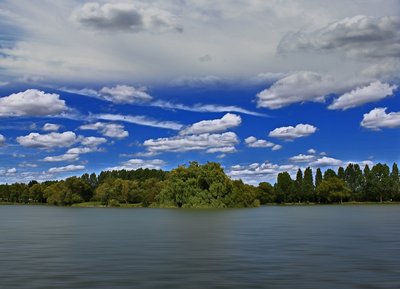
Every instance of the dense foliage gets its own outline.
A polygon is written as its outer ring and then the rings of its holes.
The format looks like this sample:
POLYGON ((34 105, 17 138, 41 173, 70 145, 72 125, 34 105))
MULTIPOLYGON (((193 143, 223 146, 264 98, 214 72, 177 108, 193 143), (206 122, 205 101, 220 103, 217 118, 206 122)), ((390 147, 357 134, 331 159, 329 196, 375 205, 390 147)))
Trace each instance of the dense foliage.
POLYGON ((357 202, 385 202, 400 201, 400 189, 399 170, 395 162, 391 169, 385 164, 376 164, 370 169, 367 164, 362 171, 358 164, 349 164, 346 168, 340 167, 337 172, 331 169, 326 170, 323 175, 318 167, 314 177, 311 167, 298 171, 294 180, 288 172, 278 173, 276 185, 272 185, 266 182, 261 182, 257 187, 245 184, 240 180, 231 180, 224 172, 220 164, 212 162, 202 165, 192 161, 188 166, 181 166, 169 172, 151 169, 126 170, 101 172, 98 176, 94 174, 85 174, 79 177, 72 177, 59 181, 49 181, 41 183, 33 181, 27 184, 22 183, 6 184, 0 185, 0 201, 12 203, 47 203, 53 205, 69 205, 91 201, 104 206, 118 206, 126 204, 137 204, 141 206, 165 207, 200 208, 253 207, 261 204, 276 203, 340 203, 352 201, 357 202))

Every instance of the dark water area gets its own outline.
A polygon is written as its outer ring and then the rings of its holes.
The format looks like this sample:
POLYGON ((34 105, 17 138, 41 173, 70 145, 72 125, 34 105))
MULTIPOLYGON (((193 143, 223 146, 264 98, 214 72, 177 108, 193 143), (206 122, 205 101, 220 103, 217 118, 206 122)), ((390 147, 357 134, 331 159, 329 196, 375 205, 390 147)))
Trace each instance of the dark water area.
POLYGON ((197 288, 388 288, 400 288, 400 205, 326 206, 282 207, 275 206, 252 209, 213 210, 78 208, 35 206, 0 206, 0 288, 8 289, 15 288, 197 288))

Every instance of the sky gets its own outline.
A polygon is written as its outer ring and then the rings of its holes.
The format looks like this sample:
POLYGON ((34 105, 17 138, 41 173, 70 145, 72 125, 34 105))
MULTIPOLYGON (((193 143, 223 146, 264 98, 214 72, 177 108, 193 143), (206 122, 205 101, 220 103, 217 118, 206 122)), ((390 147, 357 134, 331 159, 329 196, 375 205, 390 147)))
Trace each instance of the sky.
POLYGON ((192 161, 220 163, 230 177, 254 184, 264 181, 274 182, 279 171, 287 171, 294 176, 298 168, 337 168, 352 162, 363 166, 384 162, 390 165, 400 160, 400 2, 388 0, 318 1, 258 0, 212 1, 208 0, 144 1, 17 0, 0 0, 0 183, 53 180, 105 170, 149 168, 169 170, 192 161))

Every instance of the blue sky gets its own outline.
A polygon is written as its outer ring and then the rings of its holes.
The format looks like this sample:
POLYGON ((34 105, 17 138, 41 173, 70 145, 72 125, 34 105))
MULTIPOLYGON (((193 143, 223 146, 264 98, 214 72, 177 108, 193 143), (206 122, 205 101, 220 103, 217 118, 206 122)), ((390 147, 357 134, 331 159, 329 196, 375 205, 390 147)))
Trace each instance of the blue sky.
POLYGON ((278 172, 287 171, 294 175, 297 169, 308 167, 337 168, 351 162, 373 165, 378 162, 399 162, 400 96, 400 32, 399 5, 397 1, 352 1, 339 1, 334 5, 325 1, 238 1, 229 5, 210 1, 93 1, 36 1, 0 1, 0 182, 57 179, 110 169, 136 169, 140 167, 170 169, 193 160, 201 162, 214 161, 221 162, 229 176, 255 184, 261 181, 274 181, 278 172))

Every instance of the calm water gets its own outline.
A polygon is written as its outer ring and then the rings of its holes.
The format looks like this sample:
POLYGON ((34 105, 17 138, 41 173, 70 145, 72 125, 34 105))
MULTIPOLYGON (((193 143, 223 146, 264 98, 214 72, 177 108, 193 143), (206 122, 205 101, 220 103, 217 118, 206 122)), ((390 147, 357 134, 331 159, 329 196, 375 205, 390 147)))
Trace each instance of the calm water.
POLYGON ((332 206, 298 207, 265 207, 254 209, 226 210, 120 209, 63 208, 35 206, 0 206, 0 288, 157 288, 336 288, 400 288, 400 206, 332 206))

